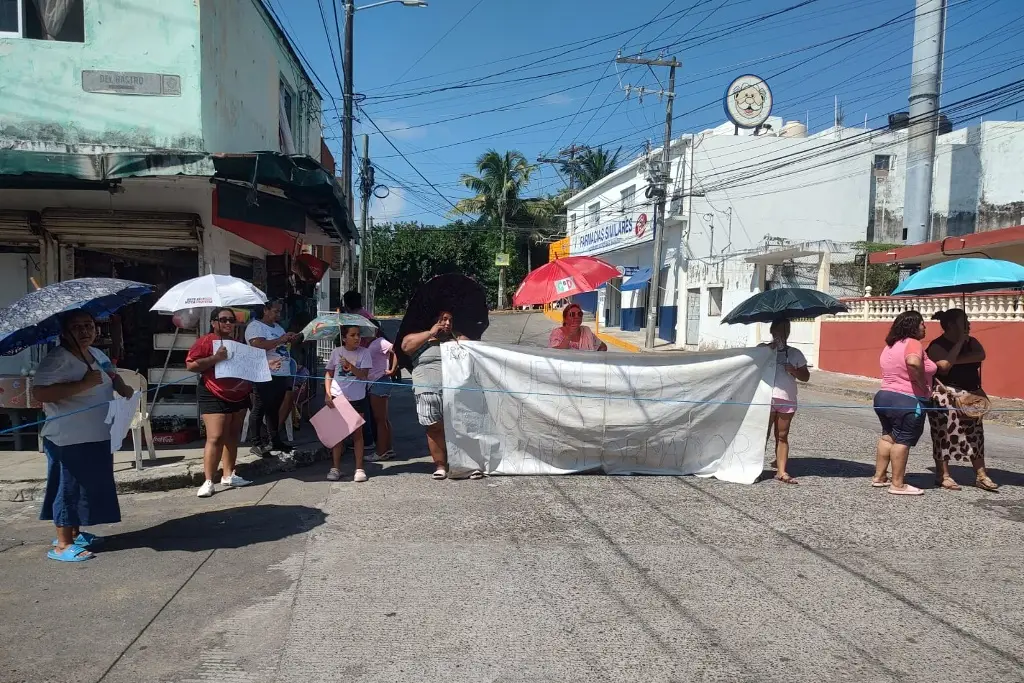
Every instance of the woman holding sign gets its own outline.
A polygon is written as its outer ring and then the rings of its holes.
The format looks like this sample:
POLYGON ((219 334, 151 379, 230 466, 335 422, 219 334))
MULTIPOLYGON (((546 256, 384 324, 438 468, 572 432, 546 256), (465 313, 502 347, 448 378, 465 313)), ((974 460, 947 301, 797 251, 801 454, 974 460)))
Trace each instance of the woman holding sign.
POLYGON ((114 391, 127 398, 133 393, 120 377, 105 354, 92 346, 97 336, 95 321, 89 313, 79 310, 66 314, 61 321, 60 345, 50 351, 41 362, 34 377, 33 394, 42 404, 47 420, 40 433, 48 462, 47 484, 39 519, 54 521, 57 538, 48 554, 48 558, 64 562, 81 562, 95 557, 88 549, 100 542, 98 537, 81 531, 79 527, 116 523, 121 519, 114 478, 109 425, 105 423, 109 403, 114 397, 114 391))
POLYGON ((186 355, 186 366, 189 371, 201 374, 198 390, 199 411, 205 427, 204 468, 205 480, 198 492, 198 497, 211 497, 215 491, 214 479, 219 462, 222 466, 221 486, 242 487, 252 483, 235 474, 235 466, 245 412, 250 406, 249 396, 252 389, 250 381, 234 378, 216 378, 215 365, 228 358, 228 346, 225 342, 233 341, 236 314, 229 308, 222 308, 214 311, 211 317, 212 332, 198 339, 186 355))

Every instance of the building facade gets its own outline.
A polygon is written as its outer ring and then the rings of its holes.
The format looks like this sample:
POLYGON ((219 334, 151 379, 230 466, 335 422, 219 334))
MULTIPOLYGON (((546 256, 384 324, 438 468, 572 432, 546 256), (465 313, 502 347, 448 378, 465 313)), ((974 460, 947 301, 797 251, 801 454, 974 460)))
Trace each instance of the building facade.
MULTIPOLYGON (((736 134, 732 124, 679 138, 672 143, 670 196, 658 320, 675 319, 674 335, 659 325, 659 337, 691 350, 752 346, 768 337, 764 326, 722 326, 721 318, 751 295, 774 287, 797 286, 817 288, 839 297, 861 295, 864 242, 901 244, 905 239, 902 223, 907 131, 834 128, 809 136, 802 124, 775 119, 766 135, 736 134)), ((932 231, 935 238, 993 230, 1024 222, 1024 173, 1018 161, 1024 151, 1024 122, 989 122, 939 135, 935 160, 932 231)), ((643 197, 647 182, 639 159, 576 195, 567 205, 571 254, 598 254, 628 275, 636 269, 650 268, 652 235, 636 228, 642 214, 653 216, 653 205, 643 197)), ((603 326, 634 330, 649 296, 644 285, 631 290, 628 279, 614 282, 594 296, 593 308, 603 326)), ((791 340, 816 359, 820 322, 796 322, 791 340)))
MULTIPOLYGON (((20 296, 31 286, 90 275, 122 277, 152 283, 158 292, 180 280, 206 273, 233 274, 250 280, 297 311, 315 311, 323 296, 293 266, 301 252, 313 252, 346 275, 353 231, 344 196, 321 136, 321 95, 289 39, 260 0, 221 2, 122 0, 73 0, 66 2, 11 0, 0 5, 0 240, 0 268, 9 287, 0 292, 0 306, 20 296)), ((138 317, 133 349, 122 349, 128 367, 144 368, 153 362, 145 339, 160 322, 138 317)), ((25 361, 17 357, 0 366, 0 373, 13 371, 25 361)))

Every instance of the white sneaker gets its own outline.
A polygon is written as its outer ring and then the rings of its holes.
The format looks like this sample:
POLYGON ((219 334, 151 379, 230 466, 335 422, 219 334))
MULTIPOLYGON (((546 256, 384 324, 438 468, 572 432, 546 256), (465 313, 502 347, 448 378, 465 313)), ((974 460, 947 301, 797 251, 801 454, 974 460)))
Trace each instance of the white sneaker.
POLYGON ((363 469, 356 469, 354 476, 354 482, 361 483, 367 481, 368 477, 363 469))
POLYGON ((201 498, 205 498, 213 496, 215 491, 215 487, 214 482, 210 480, 206 480, 197 492, 197 496, 201 498))
POLYGON ((336 468, 331 468, 327 476, 327 481, 338 481, 341 479, 341 475, 340 471, 336 468))
POLYGON ((252 484, 252 482, 243 478, 236 474, 233 474, 229 477, 223 477, 220 482, 222 486, 233 487, 244 487, 252 484))

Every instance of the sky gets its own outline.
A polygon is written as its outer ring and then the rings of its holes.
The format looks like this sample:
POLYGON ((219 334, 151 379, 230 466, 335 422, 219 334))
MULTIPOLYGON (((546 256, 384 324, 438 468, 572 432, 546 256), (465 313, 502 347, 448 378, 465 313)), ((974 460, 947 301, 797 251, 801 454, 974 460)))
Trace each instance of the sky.
MULTIPOLYGON (((470 193, 458 182, 461 174, 475 172, 474 161, 488 149, 521 151, 531 163, 575 143, 621 151, 621 164, 638 156, 647 141, 657 147, 664 136, 665 102, 652 94, 640 100, 625 87, 667 88, 668 69, 614 64, 616 54, 674 57, 683 64, 677 71, 673 137, 723 124, 723 93, 733 78, 750 72, 766 79, 775 98, 772 115, 808 123, 812 133, 832 126, 837 97, 847 126, 884 126, 889 112, 906 111, 912 58, 914 0, 471 0, 431 0, 425 9, 392 4, 356 12, 354 23, 354 89, 357 94, 356 149, 363 133, 370 134, 370 154, 383 200, 372 199, 369 212, 378 222, 415 221, 431 226, 449 222, 453 204, 470 193)), ((949 0, 942 99, 943 107, 1024 77, 1024 4, 1017 0, 949 0)), ((324 138, 341 165, 341 56, 333 12, 342 0, 263 0, 271 5, 311 70, 324 97, 324 138)), ((527 194, 534 197, 556 192, 567 185, 551 164, 538 163, 527 194)), ((1016 120, 1024 110, 1024 94, 1002 109, 984 114, 985 120, 1016 120)), ((979 122, 953 116, 954 128, 979 122)))

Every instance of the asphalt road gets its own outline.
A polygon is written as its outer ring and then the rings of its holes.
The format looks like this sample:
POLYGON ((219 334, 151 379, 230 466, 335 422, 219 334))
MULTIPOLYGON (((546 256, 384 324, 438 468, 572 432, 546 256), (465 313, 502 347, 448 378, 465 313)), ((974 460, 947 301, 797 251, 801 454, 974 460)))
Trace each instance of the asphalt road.
MULTIPOLYGON (((323 482, 326 464, 200 501, 191 490, 122 497, 125 522, 100 533, 112 534, 106 553, 83 565, 63 565, 43 559, 52 529, 35 519, 35 506, 0 503, 0 681, 443 681, 447 683, 490 681, 1024 681, 1024 475, 1019 436, 1012 430, 988 429, 992 475, 1005 486, 996 495, 967 487, 958 493, 931 490, 918 500, 892 496, 867 486, 877 429, 872 413, 852 399, 802 394, 803 407, 793 425, 795 487, 768 480, 749 487, 693 478, 576 476, 433 482, 409 395, 396 396, 393 412, 401 460, 372 471, 367 484, 323 482)), ((542 344, 551 326, 540 315, 495 316, 487 339, 542 344)), ((920 448, 912 452, 912 483, 929 484, 928 453, 920 448)))

